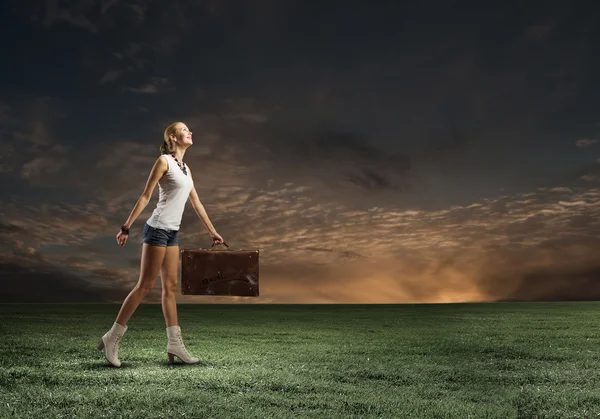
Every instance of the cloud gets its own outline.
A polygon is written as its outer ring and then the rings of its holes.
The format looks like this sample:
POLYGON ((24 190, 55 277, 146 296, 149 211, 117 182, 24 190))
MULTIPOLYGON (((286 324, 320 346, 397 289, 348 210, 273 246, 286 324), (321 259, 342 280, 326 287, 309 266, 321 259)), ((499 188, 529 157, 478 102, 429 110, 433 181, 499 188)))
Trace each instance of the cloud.
POLYGON ((151 82, 148 83, 139 87, 134 87, 136 88, 130 87, 124 89, 134 93, 147 94, 152 94, 156 93, 161 92, 169 88, 170 84, 169 80, 165 78, 161 77, 153 77, 151 82))
POLYGON ((15 240, 26 240, 29 246, 41 249, 50 246, 72 246, 76 247, 94 239, 113 235, 112 230, 107 230, 115 224, 111 223, 99 205, 93 204, 76 205, 72 204, 48 204, 35 201, 31 204, 22 202, 10 198, 5 202, 1 204, 0 209, 10 223, 4 224, 0 232, 4 241, 9 244, 15 240))
POLYGON ((581 178, 583 180, 591 182, 596 182, 600 181, 600 174, 596 173, 587 173, 589 174, 582 175, 581 178))
POLYGON ((551 35, 554 31, 556 27, 555 23, 550 21, 551 22, 547 22, 539 24, 535 24, 527 27, 526 32, 526 38, 533 42, 540 43, 547 41, 551 35))
POLYGON ((145 0, 139 0, 137 1, 128 3, 128 5, 132 11, 135 17, 138 22, 145 22, 147 15, 148 6, 148 2, 145 0))
MULTIPOLYGON (((0 301, 7 302, 121 301, 135 284, 139 275, 139 269, 125 268, 118 267, 119 257, 107 257, 108 252, 86 248, 87 244, 108 235, 112 236, 113 231, 107 228, 101 217, 92 215, 93 206, 73 207, 52 207, 42 203, 40 210, 30 206, 11 202, 0 206, 0 212, 14 221, 0 225, 0 269, 0 278, 4 292, 0 293, 0 301)), ((155 302, 160 300, 160 296, 153 292, 146 301, 155 302)))
POLYGON ((66 102, 58 97, 46 96, 38 97, 26 97, 11 105, 5 119, 10 128, 11 140, 18 140, 27 144, 26 152, 31 153, 48 152, 47 147, 54 146, 54 141, 52 135, 52 130, 55 122, 61 120, 70 114, 66 102))
MULTIPOLYGON (((113 83, 127 75, 133 74, 145 71, 154 58, 154 49, 152 45, 148 43, 134 42, 124 42, 115 49, 110 49, 101 52, 101 61, 107 63, 107 66, 98 68, 95 63, 99 59, 90 60, 91 62, 89 66, 91 71, 100 69, 99 80, 99 85, 106 85, 113 83)), ((149 82, 146 88, 141 90, 152 90, 153 86, 161 83, 160 77, 149 82)), ((142 77, 147 77, 144 73, 142 77)))
POLYGON ((25 179, 31 179, 35 177, 53 175, 60 173, 68 164, 68 160, 64 158, 42 157, 38 157, 24 164, 21 170, 21 176, 25 179))
POLYGON ((122 74, 123 74, 123 70, 109 70, 101 77, 100 82, 101 85, 113 82, 122 74))
POLYGON ((120 2, 120 0, 102 0, 101 3, 101 13, 103 14, 107 12, 110 8, 114 6, 120 2))
MULTIPOLYGON (((135 282, 135 277, 124 268, 108 267, 91 252, 86 253, 76 244, 77 240, 68 240, 70 253, 56 252, 58 243, 53 237, 76 235, 63 221, 64 231, 42 215, 36 223, 29 219, 27 227, 17 224, 0 224, 0 237, 3 245, 0 249, 0 280, 3 290, 0 294, 0 302, 36 302, 115 301, 124 298, 135 282)), ((1 208, 3 214, 8 214, 19 223, 25 221, 24 217, 15 216, 12 208, 1 208)), ((77 214, 70 214, 70 219, 75 225, 88 224, 77 220, 77 214)))
POLYGON ((13 302, 29 303, 38 302, 50 303, 67 302, 100 302, 120 300, 127 296, 122 291, 90 286, 75 275, 52 267, 26 266, 10 263, 0 263, 0 302, 13 302))
POLYGON ((5 234, 9 235, 13 233, 20 234, 24 234, 28 232, 25 228, 17 226, 18 225, 10 224, 0 223, 0 234, 5 234))
POLYGON ((153 51, 152 45, 148 43, 138 42, 128 42, 123 44, 123 48, 121 50, 111 53, 113 57, 120 61, 128 61, 132 63, 132 67, 139 69, 143 69, 150 61, 147 55, 153 51))
POLYGON ((228 98, 228 99, 221 100, 225 107, 224 111, 221 113, 221 117, 225 120, 240 120, 249 123, 255 123, 260 124, 268 121, 269 117, 267 112, 263 109, 260 108, 252 98, 228 98))
POLYGON ((65 157, 70 147, 55 140, 56 125, 70 113, 64 101, 55 97, 43 97, 27 97, 13 102, 2 107, 0 134, 2 142, 3 152, 0 156, 0 172, 6 176, 19 175, 24 179, 34 184, 43 184, 49 181, 65 167, 65 157))
MULTIPOLYGON (((255 144, 257 151, 239 150, 240 159, 244 156, 253 155, 258 167, 265 167, 258 170, 264 178, 278 178, 281 183, 289 182, 300 183, 310 187, 315 187, 320 192, 329 194, 330 199, 351 200, 355 201, 365 194, 402 193, 413 189, 412 164, 410 156, 401 152, 388 153, 368 143, 366 138, 360 134, 327 130, 320 130, 316 132, 281 132, 267 130, 260 138, 261 145, 255 144)), ((387 196, 391 200, 398 199, 397 195, 387 196)))
MULTIPOLYGON (((551 267, 545 267, 538 270, 525 273, 516 282, 516 287, 499 301, 591 301, 600 300, 600 265, 590 264, 584 266, 563 268, 551 267)), ((564 247, 559 251, 564 255, 564 247)), ((557 251, 556 257, 560 257, 557 251)), ((600 250, 597 246, 596 250, 600 250)))
POLYGON ((385 189, 398 189, 402 187, 393 183, 385 176, 369 168, 364 168, 357 172, 348 174, 347 177, 348 181, 362 189, 368 190, 385 189))
POLYGON ((590 187, 590 184, 599 180, 600 180, 600 167, 597 162, 589 164, 575 170, 573 172, 569 177, 573 180, 573 184, 576 184, 582 187, 590 187))
POLYGON ((578 140, 577 139, 576 145, 577 147, 582 148, 590 147, 591 146, 598 143, 598 140, 594 139, 585 138, 578 140))
POLYGON ((116 10, 123 9, 129 10, 131 18, 138 23, 144 23, 147 15, 148 4, 148 0, 129 0, 124 2, 119 0, 45 0, 45 4, 44 17, 42 22, 42 26, 47 29, 53 28, 60 23, 64 23, 76 28, 82 29, 95 34, 101 32, 101 27, 108 27, 114 24, 112 15, 116 10))
POLYGON ((98 30, 98 27, 96 23, 92 22, 86 15, 94 5, 95 1, 91 0, 79 0, 76 2, 69 4, 65 7, 59 0, 46 0, 45 3, 46 7, 44 19, 42 24, 46 29, 51 28, 60 22, 64 22, 78 28, 84 29, 95 34, 98 30))

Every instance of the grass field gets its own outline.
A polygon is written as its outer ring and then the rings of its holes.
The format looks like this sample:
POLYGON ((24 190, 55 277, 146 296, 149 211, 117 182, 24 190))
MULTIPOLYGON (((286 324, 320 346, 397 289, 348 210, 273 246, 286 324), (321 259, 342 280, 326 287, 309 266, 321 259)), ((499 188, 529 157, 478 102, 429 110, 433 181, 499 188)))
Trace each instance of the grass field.
POLYGON ((203 359, 201 365, 168 365, 165 327, 160 305, 142 305, 134 315, 120 347, 121 369, 109 367, 101 352, 94 350, 101 336, 113 324, 119 305, 0 305, 0 417, 51 418, 82 417, 199 418, 503 418, 600 418, 600 303, 505 303, 493 304, 333 306, 251 305, 179 305, 179 317, 185 343, 191 353, 203 359))

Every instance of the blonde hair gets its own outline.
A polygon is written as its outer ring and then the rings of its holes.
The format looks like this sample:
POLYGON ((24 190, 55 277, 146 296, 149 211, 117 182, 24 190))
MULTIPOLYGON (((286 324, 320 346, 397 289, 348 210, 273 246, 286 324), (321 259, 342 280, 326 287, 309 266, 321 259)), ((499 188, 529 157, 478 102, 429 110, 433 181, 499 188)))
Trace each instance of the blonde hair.
POLYGON ((161 154, 170 154, 173 150, 173 146, 172 141, 170 137, 170 135, 175 133, 178 125, 183 123, 178 121, 171 124, 165 129, 164 134, 164 139, 163 144, 160 146, 160 150, 161 154))

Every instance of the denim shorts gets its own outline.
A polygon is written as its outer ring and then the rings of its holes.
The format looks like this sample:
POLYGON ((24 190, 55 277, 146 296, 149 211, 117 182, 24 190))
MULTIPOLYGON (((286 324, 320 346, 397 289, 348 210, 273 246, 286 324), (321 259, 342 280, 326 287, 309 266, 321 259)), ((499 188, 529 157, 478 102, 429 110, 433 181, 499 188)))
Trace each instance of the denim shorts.
POLYGON ((168 230, 156 228, 150 226, 146 223, 143 230, 143 243, 156 246, 178 246, 177 230, 168 230))

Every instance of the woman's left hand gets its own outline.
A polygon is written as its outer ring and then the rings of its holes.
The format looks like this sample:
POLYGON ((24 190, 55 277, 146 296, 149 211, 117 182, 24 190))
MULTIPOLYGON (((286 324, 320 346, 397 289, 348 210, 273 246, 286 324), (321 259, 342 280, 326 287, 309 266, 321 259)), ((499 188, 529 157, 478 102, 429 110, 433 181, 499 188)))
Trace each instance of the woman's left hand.
POLYGON ((213 241, 213 244, 223 244, 224 240, 223 239, 219 234, 215 232, 216 233, 209 233, 213 241))

